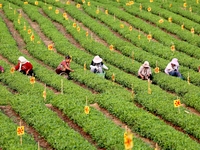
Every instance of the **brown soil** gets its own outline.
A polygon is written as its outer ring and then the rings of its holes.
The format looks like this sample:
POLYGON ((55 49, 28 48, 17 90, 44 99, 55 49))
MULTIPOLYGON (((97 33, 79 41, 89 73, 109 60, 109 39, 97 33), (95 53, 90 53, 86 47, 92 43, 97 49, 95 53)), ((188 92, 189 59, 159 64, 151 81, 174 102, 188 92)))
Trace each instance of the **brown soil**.
MULTIPOLYGON (((107 116, 107 118, 111 119, 114 123, 124 129, 125 132, 125 129, 127 129, 131 131, 131 129, 124 123, 119 120, 119 119, 112 115, 105 109, 101 107, 96 103, 92 104, 90 106, 95 108, 96 109, 100 111, 106 116, 107 116)), ((151 140, 147 138, 145 138, 136 133, 131 132, 135 135, 134 136, 140 139, 146 143, 150 145, 151 145, 152 148, 156 146, 156 143, 151 140)), ((160 150, 161 149, 157 144, 157 148, 159 148, 156 150, 160 150)))
MULTIPOLYGON (((200 139, 198 139, 184 131, 181 127, 177 126, 170 122, 163 119, 162 116, 155 114, 151 112, 148 113, 154 114, 153 115, 158 117, 159 119, 163 121, 168 125, 169 125, 175 129, 183 133, 183 134, 187 134, 191 139, 199 143, 200 143, 200 139)), ((135 103, 138 107, 143 109, 144 110, 149 111, 140 104, 135 102, 135 103)))
POLYGON ((53 106, 50 104, 46 104, 47 107, 53 111, 56 112, 59 117, 63 120, 72 128, 76 131, 78 132, 87 140, 94 146, 99 150, 106 150, 103 148, 98 147, 97 143, 93 140, 89 134, 83 131, 83 129, 76 124, 71 120, 61 111, 57 108, 53 106))
POLYGON ((0 108, 9 118, 13 118, 12 119, 16 124, 20 125, 20 120, 21 122, 21 126, 22 124, 25 128, 25 131, 29 134, 33 136, 36 142, 39 142, 40 147, 41 147, 48 150, 53 150, 53 149, 49 143, 48 145, 48 143, 34 128, 28 125, 25 121, 21 119, 19 115, 9 106, 0 106, 0 108))

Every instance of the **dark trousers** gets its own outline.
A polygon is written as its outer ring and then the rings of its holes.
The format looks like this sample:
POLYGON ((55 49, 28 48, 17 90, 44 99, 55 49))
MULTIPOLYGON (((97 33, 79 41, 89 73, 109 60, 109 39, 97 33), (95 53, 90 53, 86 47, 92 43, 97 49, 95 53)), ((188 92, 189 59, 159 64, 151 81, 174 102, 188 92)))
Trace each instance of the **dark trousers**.
POLYGON ((56 69, 56 72, 57 74, 66 73, 69 77, 70 71, 71 70, 67 70, 63 71, 59 69, 56 69))
MULTIPOLYGON (((27 75, 31 76, 35 76, 35 72, 34 74, 33 70, 29 70, 29 73, 27 75)), ((20 72, 24 74, 26 74, 26 71, 22 70, 20 72)))
MULTIPOLYGON (((153 77, 150 73, 150 76, 147 78, 151 80, 153 79, 153 77)), ((138 74, 138 78, 140 78, 141 80, 141 78, 138 74)), ((143 79, 146 80, 148 79, 143 79)))

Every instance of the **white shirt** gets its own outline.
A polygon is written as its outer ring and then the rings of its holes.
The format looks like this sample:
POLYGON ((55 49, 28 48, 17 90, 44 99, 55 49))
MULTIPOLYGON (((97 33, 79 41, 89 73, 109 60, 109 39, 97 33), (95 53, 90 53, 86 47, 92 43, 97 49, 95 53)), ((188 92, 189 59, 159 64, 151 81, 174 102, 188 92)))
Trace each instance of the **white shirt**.
POLYGON ((168 72, 175 71, 176 70, 177 72, 179 67, 175 65, 175 66, 172 67, 171 63, 172 62, 168 63, 167 67, 165 69, 165 73, 168 74, 170 73, 168 72))

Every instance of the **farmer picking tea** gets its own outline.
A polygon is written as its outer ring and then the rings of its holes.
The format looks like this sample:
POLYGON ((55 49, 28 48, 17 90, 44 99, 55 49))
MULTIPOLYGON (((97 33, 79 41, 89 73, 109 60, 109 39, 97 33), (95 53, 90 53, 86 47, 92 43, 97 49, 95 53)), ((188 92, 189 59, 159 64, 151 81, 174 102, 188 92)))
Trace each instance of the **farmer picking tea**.
POLYGON ((151 68, 148 61, 145 61, 144 64, 141 65, 138 71, 138 78, 140 78, 144 80, 149 80, 147 79, 152 80, 153 76, 152 78, 151 68))
POLYGON ((70 72, 74 72, 75 71, 70 68, 71 57, 68 55, 64 58, 66 59, 64 60, 57 66, 56 71, 57 74, 66 73, 67 75, 67 79, 70 79, 70 72))
POLYGON ((27 75, 34 76, 33 67, 32 65, 25 57, 21 56, 18 58, 18 63, 15 67, 15 71, 16 70, 22 73, 27 75))
POLYGON ((94 73, 104 73, 103 69, 109 70, 108 69, 108 67, 101 61, 103 61, 102 58, 101 59, 98 55, 94 57, 91 63, 90 67, 90 71, 94 73))
POLYGON ((169 62, 165 69, 165 73, 169 75, 182 78, 182 76, 180 72, 179 71, 179 63, 177 58, 173 58, 170 63, 169 62))

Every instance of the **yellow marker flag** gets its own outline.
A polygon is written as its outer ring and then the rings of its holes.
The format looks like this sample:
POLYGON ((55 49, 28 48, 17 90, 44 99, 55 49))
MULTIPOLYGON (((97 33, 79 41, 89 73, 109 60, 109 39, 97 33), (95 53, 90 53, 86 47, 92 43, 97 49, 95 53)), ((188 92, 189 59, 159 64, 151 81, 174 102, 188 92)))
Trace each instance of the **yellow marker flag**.
POLYGON ((171 47, 170 47, 172 52, 176 51, 175 50, 175 45, 173 44, 172 43, 171 47))
POLYGON ((38 1, 35 1, 35 5, 38 5, 38 1))
POLYGON ((179 107, 181 104, 180 99, 176 99, 178 100, 174 100, 174 107, 179 107))
POLYGON ((68 5, 70 5, 70 1, 69 0, 65 3, 68 5))
POLYGON ((188 74, 187 81, 190 86, 190 80, 189 71, 188 74))
POLYGON ((115 74, 113 73, 111 78, 112 78, 113 83, 115 80, 115 74))
POLYGON ((53 50, 53 44, 49 44, 48 46, 48 50, 53 50))
POLYGON ((194 31, 195 33, 193 26, 191 29, 191 33, 194 34, 194 31))
POLYGON ((142 6, 141 2, 139 7, 140 11, 142 10, 142 6))
POLYGON ((84 64, 84 70, 87 70, 86 65, 86 61, 84 64))
POLYGON ((87 30, 86 32, 86 36, 87 38, 89 34, 87 30))
POLYGON ((78 8, 82 7, 81 6, 79 3, 75 6, 78 8))
POLYGON ((157 60, 156 63, 156 68, 154 70, 155 73, 159 73, 160 71, 158 66, 157 65, 157 60))
POLYGON ((89 114, 90 110, 89 106, 85 106, 84 109, 85 114, 89 114))
POLYGON ((108 15, 108 10, 105 10, 105 14, 108 15))
POLYGON ((76 26, 76 23, 73 23, 73 27, 76 28, 77 24, 76 26))
POLYGON ((86 98, 86 107, 85 105, 84 110, 85 114, 89 114, 90 110, 89 106, 87 106, 87 96, 86 98))
POLYGON ((124 142, 125 150, 131 150, 133 147, 133 135, 129 130, 128 132, 127 128, 124 134, 124 142))
POLYGON ((35 83, 35 77, 31 77, 30 79, 30 83, 33 84, 35 83))
POLYGON ((114 50, 114 46, 111 44, 109 47, 109 48, 112 52, 114 50))
POLYGON ((152 35, 149 33, 147 36, 147 38, 149 41, 150 42, 152 38, 152 35))
POLYGON ((28 31, 28 34, 30 34, 32 33, 31 29, 28 29, 27 33, 28 31))
POLYGON ((46 91, 43 91, 43 98, 46 99, 46 91))
POLYGON ((13 66, 10 70, 10 74, 11 72, 13 74, 15 70, 15 68, 13 66))
POLYGON ((150 87, 151 82, 152 81, 148 80, 148 94, 151 94, 152 92, 151 88, 150 87))
POLYGON ((30 40, 33 41, 34 41, 34 37, 35 39, 33 32, 31 36, 30 35, 30 40))
POLYGON ((80 32, 80 27, 78 25, 77 29, 77 32, 80 32))
POLYGON ((59 10, 57 8, 55 11, 55 14, 59 14, 59 10))
POLYGON ((156 67, 154 70, 155 73, 159 73, 160 72, 159 67, 156 67))
POLYGON ((17 135, 20 136, 24 134, 24 126, 21 126, 17 127, 17 135))

